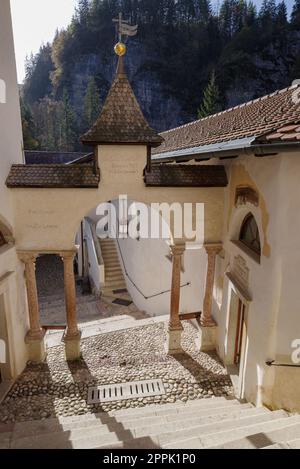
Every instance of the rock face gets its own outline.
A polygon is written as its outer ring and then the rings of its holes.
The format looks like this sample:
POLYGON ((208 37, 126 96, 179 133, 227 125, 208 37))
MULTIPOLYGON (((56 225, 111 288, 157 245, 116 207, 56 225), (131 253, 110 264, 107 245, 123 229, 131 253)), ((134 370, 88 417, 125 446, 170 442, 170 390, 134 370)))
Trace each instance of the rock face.
MULTIPOLYGON (((160 58, 148 57, 142 45, 138 43, 132 43, 129 48, 125 61, 127 74, 138 101, 147 120, 152 127, 157 131, 161 132, 193 120, 196 116, 187 114, 184 110, 180 100, 168 93, 165 86, 160 80, 158 74, 154 71, 153 63, 158 63, 160 58)), ((93 54, 83 56, 81 61, 74 63, 73 69, 71 74, 72 78, 71 85, 71 96, 73 104, 77 113, 81 112, 89 79, 92 77, 96 78, 97 84, 100 92, 102 104, 103 104, 112 82, 115 74, 117 62, 117 58, 111 55, 107 58, 104 54, 98 55, 93 54)))

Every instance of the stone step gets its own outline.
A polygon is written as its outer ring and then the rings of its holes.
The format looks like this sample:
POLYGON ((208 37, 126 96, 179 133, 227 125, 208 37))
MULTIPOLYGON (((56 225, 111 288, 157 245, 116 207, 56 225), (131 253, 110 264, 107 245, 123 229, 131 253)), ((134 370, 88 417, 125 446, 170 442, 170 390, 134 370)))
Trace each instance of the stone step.
POLYGON ((118 271, 119 272, 115 271, 116 272, 110 272, 105 274, 105 282, 118 281, 124 281, 123 273, 118 271))
MULTIPOLYGON (((286 430, 292 427, 296 429, 298 427, 300 432, 300 423, 299 416, 295 417, 290 417, 283 411, 276 411, 271 413, 276 418, 273 420, 268 422, 260 423, 226 431, 218 432, 214 434, 206 435, 196 435, 192 438, 165 445, 164 447, 168 449, 176 448, 179 449, 193 449, 197 448, 204 449, 236 449, 249 447, 253 449, 254 444, 251 442, 255 435, 259 434, 263 434, 263 436, 272 434, 275 435, 274 431, 278 431, 282 435, 286 434, 286 430)), ((267 444, 265 439, 264 447, 271 442, 274 442, 274 439, 269 439, 267 444)))
POLYGON ((270 450, 279 449, 291 449, 287 443, 276 443, 274 444, 273 444, 269 446, 261 448, 259 448, 265 450, 272 449, 270 450))
MULTIPOLYGON (((78 439, 70 440, 71 435, 67 432, 68 438, 66 439, 64 434, 55 434, 34 438, 34 445, 31 438, 21 439, 12 442, 12 448, 44 448, 60 448, 71 447, 75 449, 91 449, 96 448, 100 449, 123 448, 133 449, 140 448, 146 449, 151 448, 167 448, 171 447, 177 449, 181 448, 181 438, 188 438, 192 434, 198 433, 203 434, 204 426, 200 427, 191 427, 187 429, 172 432, 167 434, 151 435, 135 438, 131 430, 124 430, 117 433, 111 433, 99 435, 91 435, 84 432, 84 436, 78 439)), ((286 420, 287 418, 276 419, 276 415, 272 413, 263 417, 269 420, 254 425, 263 428, 279 425, 283 425, 282 420, 286 420)), ((235 432, 243 430, 246 431, 247 427, 241 427, 234 430, 235 432)), ((196 447, 201 448, 200 438, 198 438, 200 444, 196 447)), ((224 433, 222 432, 213 435, 219 435, 224 433)), ((211 435, 207 435, 206 438, 210 437, 211 435)), ((249 428, 254 426, 252 425, 249 428)))
POLYGON ((176 429, 202 425, 224 419, 237 419, 241 417, 251 416, 265 414, 269 412, 265 409, 256 409, 246 404, 242 408, 236 407, 222 409, 215 409, 190 412, 180 414, 180 422, 177 422, 178 418, 178 414, 174 415, 158 416, 154 418, 136 419, 133 420, 119 417, 110 417, 106 414, 93 415, 94 418, 83 419, 79 417, 70 422, 63 422, 62 419, 49 419, 42 421, 38 421, 26 422, 26 425, 21 423, 15 425, 14 432, 15 438, 19 438, 50 433, 55 433, 63 431, 72 431, 72 439, 81 435, 82 431, 97 432, 100 434, 110 432, 117 432, 121 430, 133 430, 141 433, 139 436, 158 433, 164 428, 167 432, 173 429, 176 421, 176 429))
POLYGON ((297 441, 296 439, 300 438, 300 416, 296 415, 288 418, 280 428, 280 426, 263 429, 257 428, 253 428, 251 435, 244 435, 244 437, 223 443, 216 447, 218 449, 259 449, 270 445, 270 443, 275 444, 278 442, 283 443, 297 441))
POLYGON ((20 436, 17 431, 12 435, 12 448, 30 448, 32 444, 32 439, 40 447, 45 444, 49 444, 48 438, 52 444, 59 440, 60 436, 68 435, 68 439, 72 441, 73 447, 80 448, 89 444, 90 449, 101 442, 101 446, 108 444, 115 444, 122 440, 128 443, 132 439, 132 446, 134 449, 134 440, 137 438, 145 438, 149 437, 162 445, 169 442, 179 440, 187 435, 213 432, 225 428, 238 428, 255 422, 257 423, 269 421, 273 418, 273 413, 266 413, 230 420, 202 425, 193 425, 193 421, 189 421, 177 423, 176 427, 176 431, 170 431, 170 427, 174 429, 174 424, 161 424, 157 434, 157 426, 146 429, 125 428, 121 423, 118 424, 114 423, 97 427, 88 428, 66 431, 50 431, 46 434, 34 433, 25 437, 20 436), (89 443, 86 440, 88 436, 89 443))
MULTIPOLYGON (((65 305, 65 302, 64 297, 56 298, 58 297, 50 297, 46 300, 40 301, 39 302, 40 309, 45 309, 49 307, 49 306, 54 307, 61 307, 65 305)), ((94 295, 87 295, 85 296, 78 296, 76 297, 76 301, 77 305, 90 303, 95 302, 96 298, 94 295)))
POLYGON ((180 413, 188 408, 192 409, 196 408, 198 409, 202 408, 207 409, 230 406, 234 405, 238 406, 241 405, 238 400, 224 397, 212 397, 210 398, 205 398, 192 401, 189 401, 185 403, 179 401, 179 402, 161 405, 162 404, 154 405, 150 405, 144 408, 132 409, 127 409, 116 411, 110 412, 109 415, 116 416, 129 416, 133 418, 145 417, 146 415, 153 416, 161 415, 171 413, 175 414, 180 413))
POLYGON ((287 440, 287 444, 289 448, 290 449, 300 449, 300 438, 297 439, 288 441, 287 440))

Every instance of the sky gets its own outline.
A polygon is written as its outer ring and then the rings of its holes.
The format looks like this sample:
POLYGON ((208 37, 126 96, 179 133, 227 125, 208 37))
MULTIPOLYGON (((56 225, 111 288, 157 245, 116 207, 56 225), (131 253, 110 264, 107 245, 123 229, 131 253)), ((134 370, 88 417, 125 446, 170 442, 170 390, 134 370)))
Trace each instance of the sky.
MULTIPOLYGON (((52 42, 56 29, 61 29, 69 24, 77 4, 77 0, 11 0, 12 17, 13 23, 18 79, 19 84, 23 82, 25 74, 25 58, 38 51, 42 43, 52 42)), ((285 0, 290 13, 293 4, 293 0, 285 0)), ((212 2, 215 6, 221 3, 221 0, 213 0, 212 2)), ((262 0, 254 0, 255 4, 260 7, 262 0)))
POLYGON ((26 56, 30 56, 31 52, 37 53, 42 43, 52 42, 57 28, 61 29, 69 24, 74 12, 78 0, 11 0, 11 5, 16 57, 18 76, 18 82, 22 84, 25 73, 25 67, 24 67, 26 56))

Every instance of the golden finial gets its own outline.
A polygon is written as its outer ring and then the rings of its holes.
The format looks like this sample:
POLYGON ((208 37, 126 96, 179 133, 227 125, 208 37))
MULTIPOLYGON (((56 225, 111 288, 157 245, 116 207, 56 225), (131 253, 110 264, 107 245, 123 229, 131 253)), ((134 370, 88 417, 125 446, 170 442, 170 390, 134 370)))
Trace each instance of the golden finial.
POLYGON ((114 49, 115 53, 120 57, 124 56, 126 53, 126 51, 127 49, 125 44, 121 42, 119 42, 115 45, 114 49))
POLYGON ((118 18, 113 20, 114 24, 116 22, 119 39, 119 42, 115 45, 114 50, 117 56, 121 57, 125 55, 127 50, 126 45, 123 43, 122 38, 123 35, 128 37, 132 37, 136 35, 138 31, 138 26, 131 26, 128 21, 123 20, 122 17, 122 13, 120 13, 118 18))

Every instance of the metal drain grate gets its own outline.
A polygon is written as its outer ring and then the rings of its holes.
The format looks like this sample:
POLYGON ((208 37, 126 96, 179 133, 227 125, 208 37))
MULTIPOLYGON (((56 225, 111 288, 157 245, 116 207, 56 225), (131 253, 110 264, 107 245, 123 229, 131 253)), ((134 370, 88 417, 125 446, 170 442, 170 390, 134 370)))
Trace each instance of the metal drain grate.
POLYGON ((90 387, 88 391, 88 397, 87 404, 93 404, 121 400, 134 399, 153 396, 164 395, 166 392, 161 378, 156 380, 151 380, 118 384, 114 384, 90 387))

